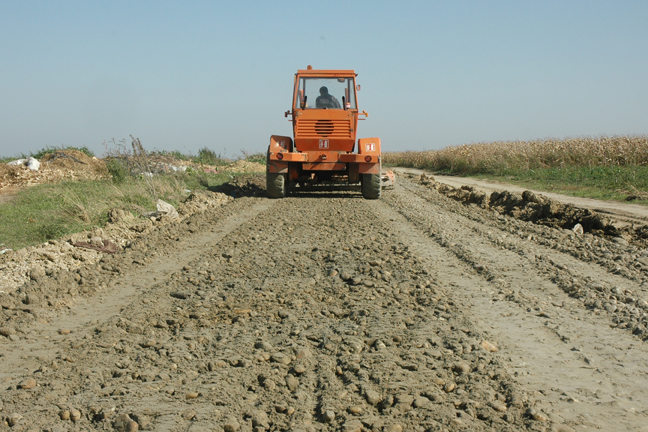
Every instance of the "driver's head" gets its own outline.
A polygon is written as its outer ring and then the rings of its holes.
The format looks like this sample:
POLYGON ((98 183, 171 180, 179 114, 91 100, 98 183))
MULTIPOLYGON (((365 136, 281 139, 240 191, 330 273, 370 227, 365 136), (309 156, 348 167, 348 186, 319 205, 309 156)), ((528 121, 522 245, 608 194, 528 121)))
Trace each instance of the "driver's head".
POLYGON ((327 95, 328 95, 328 88, 326 86, 322 86, 319 91, 322 96, 327 95))

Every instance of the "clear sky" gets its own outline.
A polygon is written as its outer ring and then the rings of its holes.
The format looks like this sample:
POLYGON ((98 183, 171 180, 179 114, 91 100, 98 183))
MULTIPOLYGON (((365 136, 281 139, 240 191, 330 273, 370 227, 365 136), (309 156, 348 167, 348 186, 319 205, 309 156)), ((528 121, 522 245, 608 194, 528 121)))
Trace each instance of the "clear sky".
POLYGON ((360 108, 369 111, 369 119, 359 124, 359 137, 381 137, 384 151, 432 149, 472 142, 600 135, 648 134, 648 1, 524 1, 183 1, 26 1, 0 0, 0 157, 32 152, 48 146, 85 146, 101 155, 104 142, 139 137, 145 148, 195 153, 204 146, 231 158, 244 152, 265 152, 271 134, 292 134, 291 124, 282 115, 290 106, 294 73, 310 64, 321 69, 356 69, 362 89, 358 96, 360 108))

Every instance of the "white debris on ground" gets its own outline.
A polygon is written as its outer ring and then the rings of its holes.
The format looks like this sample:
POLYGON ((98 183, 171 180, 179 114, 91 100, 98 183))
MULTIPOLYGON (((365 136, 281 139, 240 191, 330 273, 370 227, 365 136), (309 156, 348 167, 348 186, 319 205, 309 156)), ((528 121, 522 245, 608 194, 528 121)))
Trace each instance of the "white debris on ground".
POLYGON ((38 171, 40 167, 40 162, 36 159, 32 157, 27 157, 29 158, 19 159, 15 160, 7 163, 7 165, 12 166, 25 166, 31 170, 34 171, 38 171))

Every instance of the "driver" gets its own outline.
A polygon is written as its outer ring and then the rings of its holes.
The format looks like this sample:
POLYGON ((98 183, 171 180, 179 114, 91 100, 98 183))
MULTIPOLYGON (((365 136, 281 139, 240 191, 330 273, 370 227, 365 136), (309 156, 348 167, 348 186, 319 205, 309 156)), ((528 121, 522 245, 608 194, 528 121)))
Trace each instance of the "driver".
POLYGON ((328 89, 326 86, 322 86, 319 91, 320 91, 320 96, 316 100, 316 108, 326 108, 330 109, 337 108, 341 108, 340 104, 336 98, 328 93, 328 89))

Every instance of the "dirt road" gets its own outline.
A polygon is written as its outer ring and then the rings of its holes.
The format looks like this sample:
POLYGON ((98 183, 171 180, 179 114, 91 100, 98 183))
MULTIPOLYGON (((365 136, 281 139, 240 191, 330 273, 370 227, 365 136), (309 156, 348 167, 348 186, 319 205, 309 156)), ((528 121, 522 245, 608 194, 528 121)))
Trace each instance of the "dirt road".
POLYGON ((393 191, 385 191, 381 201, 365 201, 356 193, 315 193, 279 200, 245 197, 209 213, 199 214, 177 225, 166 225, 120 254, 104 258, 99 265, 33 281, 13 294, 0 297, 0 417, 0 430, 237 431, 291 430, 396 431, 530 431, 647 430, 648 358, 646 318, 648 307, 648 252, 618 239, 612 240, 535 225, 452 200, 423 185, 401 178, 393 191))

